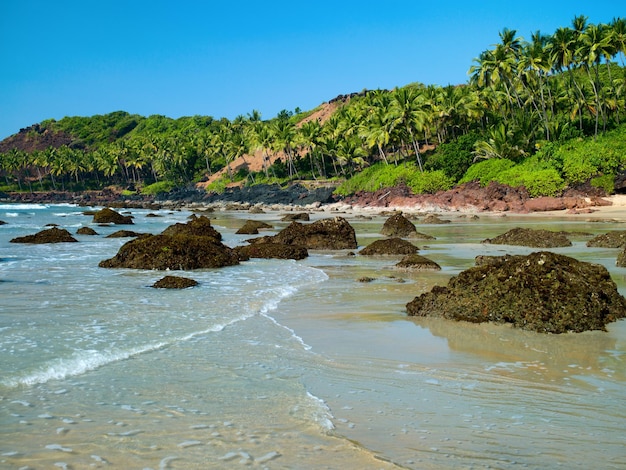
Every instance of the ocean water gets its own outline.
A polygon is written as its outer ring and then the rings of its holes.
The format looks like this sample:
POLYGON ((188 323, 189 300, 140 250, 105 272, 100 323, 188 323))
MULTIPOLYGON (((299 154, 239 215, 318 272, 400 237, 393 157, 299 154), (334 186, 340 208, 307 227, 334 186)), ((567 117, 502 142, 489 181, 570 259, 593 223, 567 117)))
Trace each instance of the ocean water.
MULTIPOLYGON (((534 217, 482 217, 476 220, 454 216, 452 224, 418 227, 419 231, 436 236, 436 241, 416 242, 422 254, 440 263, 441 272, 410 274, 393 270, 394 258, 369 258, 342 252, 314 252, 304 261, 252 260, 235 267, 172 273, 197 279, 199 286, 181 291, 150 288, 165 272, 97 268, 99 261, 112 257, 126 240, 104 238, 121 227, 156 234, 172 223, 187 221, 190 211, 161 211, 151 218, 148 210, 131 210, 135 226, 94 226, 82 208, 69 205, 4 205, 0 207, 0 261, 0 469, 86 468, 157 469, 250 468, 415 468, 626 468, 626 321, 611 324, 606 332, 546 336, 498 325, 477 325, 407 317, 403 306, 414 297, 472 265, 477 254, 530 253, 531 249, 484 245, 479 242, 518 225, 593 234, 622 229, 620 223, 534 217), (35 245, 8 243, 13 237, 36 233, 52 222, 74 233, 80 226, 93 226, 99 236, 76 236, 78 243, 35 245), (362 277, 375 278, 371 283, 357 282, 362 277)), ((219 212, 209 215, 229 246, 241 245, 248 236, 234 234, 248 217, 273 223, 276 231, 285 226, 278 213, 219 212)), ((626 293, 626 270, 614 267, 617 250, 585 248, 586 235, 577 234, 572 247, 554 250, 608 267, 622 294, 626 293)), ((379 237, 384 217, 360 218, 340 213, 353 224, 362 247, 379 237)), ((331 216, 315 212, 314 219, 331 216)))

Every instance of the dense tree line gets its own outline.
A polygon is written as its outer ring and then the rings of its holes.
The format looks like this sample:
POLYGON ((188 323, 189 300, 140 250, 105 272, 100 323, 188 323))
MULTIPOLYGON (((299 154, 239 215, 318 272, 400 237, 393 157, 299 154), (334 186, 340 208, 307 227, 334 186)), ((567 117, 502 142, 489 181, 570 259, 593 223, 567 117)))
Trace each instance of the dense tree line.
MULTIPOLYGON (((377 90, 360 93, 342 106, 325 122, 305 119, 309 113, 283 111, 271 120, 263 120, 257 110, 232 120, 198 116, 176 119, 159 116, 143 117, 122 112, 88 118, 75 117, 41 122, 41 128, 50 132, 66 132, 75 138, 72 144, 27 153, 16 149, 0 154, 0 172, 9 188, 16 185, 20 189, 84 189, 112 184, 163 189, 195 183, 225 168, 228 181, 245 178, 249 183, 300 179, 348 179, 370 166, 393 169, 403 164, 402 174, 415 182, 414 187, 424 190, 442 189, 463 180, 470 166, 481 160, 504 159, 518 165, 532 161, 536 171, 553 170, 553 178, 563 178, 563 163, 529 160, 540 151, 543 159, 553 159, 554 144, 578 137, 595 138, 621 126, 626 118, 626 69, 624 65, 626 42, 626 20, 618 17, 608 24, 590 24, 584 16, 574 18, 570 27, 559 28, 550 36, 536 31, 528 42, 510 29, 501 30, 499 43, 478 55, 470 69, 468 84, 440 86, 415 83, 389 91, 377 90), (233 160, 255 153, 263 155, 263 169, 257 175, 231 169, 233 160), (270 165, 277 154, 282 159, 270 165)), ((609 170, 617 172, 621 160, 609 170)))

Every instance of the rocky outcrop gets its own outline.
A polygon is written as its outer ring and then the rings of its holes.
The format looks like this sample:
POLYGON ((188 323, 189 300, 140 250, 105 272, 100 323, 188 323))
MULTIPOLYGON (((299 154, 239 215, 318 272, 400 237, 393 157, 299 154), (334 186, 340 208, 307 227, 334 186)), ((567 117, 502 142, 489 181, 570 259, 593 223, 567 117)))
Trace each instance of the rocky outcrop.
POLYGON ((281 219, 281 221, 309 221, 310 217, 308 213, 304 212, 299 212, 301 213, 297 213, 285 214, 281 219))
POLYGON ((546 230, 538 230, 518 227, 510 230, 503 234, 491 239, 485 239, 481 243, 490 244, 522 246, 540 248, 571 247, 572 243, 563 232, 554 232, 546 230))
POLYGON ((236 234, 246 234, 250 235, 259 233, 259 229, 272 229, 273 227, 265 222, 253 220, 246 220, 244 224, 241 228, 237 230, 236 234))
POLYGON ((368 256, 375 255, 405 255, 414 254, 418 252, 420 249, 408 241, 395 237, 393 238, 383 239, 375 241, 359 251, 359 254, 368 256))
POLYGON ((287 259, 301 260, 308 256, 308 252, 306 248, 301 246, 283 244, 281 243, 270 243, 262 242, 244 246, 240 246, 235 248, 236 253, 241 256, 243 254, 242 259, 255 258, 264 258, 287 259))
POLYGON ((520 255, 496 257, 490 257, 482 264, 466 270, 451 279, 446 287, 436 287, 407 304, 407 314, 414 316, 432 316, 478 323, 482 322, 509 323, 518 328, 548 333, 582 332, 588 330, 605 330, 607 323, 626 317, 626 299, 619 294, 615 284, 604 266, 581 261, 562 255, 549 252, 538 252, 525 256, 520 255))
POLYGON ((441 270, 441 266, 435 262, 425 257, 418 254, 410 254, 405 256, 402 260, 395 265, 396 269, 407 271, 421 271, 426 270, 430 271, 435 270, 441 270))
POLYGON ((211 224, 210 219, 205 216, 198 216, 194 214, 189 218, 187 223, 177 223, 166 228, 162 233, 164 235, 169 235, 169 236, 181 234, 212 238, 218 241, 222 241, 222 236, 211 224))
POLYGON ((173 276, 165 276, 159 280, 154 283, 151 287, 155 288, 178 289, 184 289, 196 286, 199 283, 193 279, 183 277, 173 276))
POLYGON ((416 226, 400 212, 393 215, 385 221, 380 232, 383 235, 390 237, 398 237, 402 238, 411 236, 417 233, 416 226))
POLYGON ((430 224, 434 225, 451 223, 451 221, 447 219, 443 219, 439 216, 436 214, 428 214, 422 219, 421 223, 424 224, 430 224))
POLYGON ((626 243, 626 231, 613 231, 605 234, 598 235, 592 239, 587 241, 586 246, 589 247, 612 248, 618 248, 623 247, 626 243))
POLYGON ((219 241, 211 237, 183 234, 171 235, 148 235, 130 241, 124 244, 113 258, 101 261, 98 266, 106 268, 122 268, 168 270, 187 270, 213 268, 235 265, 239 263, 239 257, 236 252, 219 241))
POLYGON ((128 230, 120 230, 115 232, 114 232, 105 237, 106 238, 133 238, 138 237, 146 235, 145 234, 128 230))
POLYGON ((93 223, 104 224, 110 224, 125 225, 133 224, 132 216, 125 216, 107 207, 101 210, 94 213, 93 218, 93 223))
POLYGON ((76 233, 79 235, 89 235, 93 236, 94 235, 98 235, 98 234, 93 228, 89 227, 82 227, 78 229, 76 233))
POLYGON ((616 262, 616 266, 621 267, 626 267, 626 247, 624 247, 618 254, 616 262))
POLYGON ((343 217, 336 217, 331 219, 322 219, 310 224, 302 224, 294 221, 288 226, 276 235, 272 237, 263 237, 259 239, 250 240, 250 243, 257 243, 268 242, 302 246, 308 249, 321 250, 330 250, 353 249, 357 248, 356 234, 353 227, 343 217))
POLYGON ((9 241, 12 243, 18 243, 41 244, 51 243, 72 242, 78 242, 66 229, 60 229, 56 227, 53 227, 49 229, 41 231, 36 234, 13 238, 9 241))

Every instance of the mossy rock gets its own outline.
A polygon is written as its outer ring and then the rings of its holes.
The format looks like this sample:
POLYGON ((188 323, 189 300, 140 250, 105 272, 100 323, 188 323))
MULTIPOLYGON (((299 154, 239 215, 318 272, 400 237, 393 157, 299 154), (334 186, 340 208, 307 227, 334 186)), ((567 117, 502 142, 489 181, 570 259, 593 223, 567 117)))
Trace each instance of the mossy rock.
POLYGON ((397 269, 406 271, 441 270, 441 266, 435 262, 425 257, 418 254, 410 254, 405 256, 402 260, 395 265, 397 269))
POLYGON ((439 215, 433 214, 427 214, 421 222, 423 224, 444 224, 451 223, 451 221, 447 219, 441 219, 439 215))
POLYGON ((626 243, 626 231, 613 231, 607 233, 598 235, 586 243, 587 247, 614 248, 618 248, 623 247, 626 243))
POLYGON ((537 248, 546 248, 567 247, 572 245, 572 243, 563 232, 556 232, 540 229, 535 229, 521 228, 517 227, 512 229, 505 233, 494 238, 483 240, 481 243, 502 245, 523 246, 537 248))
POLYGON ((155 288, 178 289, 184 289, 196 286, 198 285, 198 282, 193 279, 183 277, 173 276, 165 276, 159 280, 154 283, 151 287, 155 288))
POLYGON ((309 221, 310 217, 308 213, 295 213, 291 214, 287 214, 285 215, 280 219, 283 221, 309 221))
POLYGON ((371 244, 360 250, 359 254, 367 256, 386 255, 405 255, 414 254, 418 252, 420 249, 408 241, 395 237, 392 238, 377 240, 371 243, 371 244))
POLYGON ((134 239, 124 244, 113 258, 99 262, 99 267, 110 268, 152 269, 161 270, 189 270, 221 267, 239 264, 239 258, 236 252, 213 238, 186 234, 166 235, 148 235, 134 239))
POLYGON ((244 224, 241 228, 237 230, 236 234, 258 234, 260 229, 272 229, 273 227, 265 222, 252 220, 246 220, 244 224))
POLYGON ((94 235, 98 235, 98 234, 93 228, 89 227, 82 227, 78 229, 76 233, 80 235, 88 235, 92 236, 94 235))
POLYGON ((162 233, 164 235, 174 235, 181 234, 212 238, 218 241, 222 241, 222 236, 211 224, 210 219, 204 216, 198 216, 192 214, 187 223, 177 223, 166 228, 162 233))
POLYGON ((411 236, 417 232, 415 225, 401 213, 399 213, 391 216, 385 221, 380 232, 383 235, 390 237, 407 237, 411 236))
POLYGON ((78 241, 65 229, 60 229, 56 227, 52 227, 52 228, 41 231, 36 234, 13 238, 9 241, 12 243, 46 244, 49 243, 76 242, 78 241))
POLYGON ((294 221, 288 226, 276 235, 272 237, 262 237, 262 239, 250 240, 251 243, 271 242, 276 243, 282 243, 291 245, 302 246, 308 249, 325 250, 357 249, 357 244, 355 230, 343 217, 336 217, 334 218, 322 219, 306 225, 294 221))
POLYGON ((544 251, 524 256, 520 255, 484 258, 481 265, 467 269, 451 279, 446 287, 435 286, 430 292, 422 294, 406 305, 407 313, 412 316, 430 316, 477 323, 483 322, 508 323, 518 328, 547 333, 581 332, 588 330, 605 330, 608 323, 626 317, 626 299, 619 294, 615 283, 603 265, 579 261, 571 257, 544 251))
POLYGON ((112 233, 105 237, 106 238, 132 238, 144 236, 145 234, 128 230, 119 230, 117 231, 112 233))
POLYGON ((104 224, 129 225, 134 223, 131 216, 125 216, 117 212, 112 209, 107 207, 93 214, 93 223, 104 224))
POLYGON ((243 259, 250 258, 265 258, 301 260, 308 256, 308 252, 305 247, 299 246, 276 243, 258 243, 249 245, 236 247, 235 250, 239 255, 243 255, 243 259))

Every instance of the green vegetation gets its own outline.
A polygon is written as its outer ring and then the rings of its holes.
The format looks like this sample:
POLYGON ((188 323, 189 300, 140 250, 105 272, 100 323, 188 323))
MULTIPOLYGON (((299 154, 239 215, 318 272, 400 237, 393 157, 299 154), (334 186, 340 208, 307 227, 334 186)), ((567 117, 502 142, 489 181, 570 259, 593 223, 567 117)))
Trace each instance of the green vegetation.
POLYGON ((315 111, 283 110, 274 119, 262 120, 258 110, 231 120, 200 116, 172 119, 158 115, 144 117, 120 111, 101 116, 75 117, 45 121, 25 137, 32 144, 43 134, 70 137, 71 143, 27 152, 13 147, 0 153, 0 173, 6 190, 91 189, 114 185, 151 195, 204 181, 221 172, 208 189, 221 192, 231 181, 249 185, 300 180, 343 181, 336 192, 345 195, 361 190, 370 191, 403 183, 416 192, 434 192, 477 179, 483 186, 494 180, 513 186, 525 186, 532 196, 560 194, 565 188, 588 183, 612 193, 614 177, 626 167, 626 20, 617 17, 609 24, 591 24, 582 16, 574 18, 570 27, 560 27, 551 35, 533 33, 529 42, 507 28, 500 31, 500 42, 478 55, 470 69, 470 82, 457 86, 439 86, 416 83, 391 90, 364 91, 350 97, 323 123, 313 117, 315 111), (259 156, 264 160, 259 173, 233 167, 234 160, 259 156))

